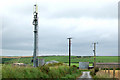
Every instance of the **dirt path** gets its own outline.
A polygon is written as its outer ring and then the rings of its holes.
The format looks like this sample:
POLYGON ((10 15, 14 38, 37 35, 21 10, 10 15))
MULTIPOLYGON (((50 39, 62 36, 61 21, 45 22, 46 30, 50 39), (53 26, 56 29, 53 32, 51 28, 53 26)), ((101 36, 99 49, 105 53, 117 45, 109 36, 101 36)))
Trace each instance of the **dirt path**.
POLYGON ((90 71, 86 71, 81 73, 83 74, 78 78, 76 79, 79 80, 93 80, 90 74, 90 71))

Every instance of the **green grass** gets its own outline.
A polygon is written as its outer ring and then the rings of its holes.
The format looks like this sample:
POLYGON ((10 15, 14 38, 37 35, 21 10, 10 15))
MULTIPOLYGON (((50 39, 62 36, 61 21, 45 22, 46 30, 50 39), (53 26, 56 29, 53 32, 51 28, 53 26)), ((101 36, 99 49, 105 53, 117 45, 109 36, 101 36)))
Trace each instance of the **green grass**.
MULTIPOLYGON (((97 56, 96 58, 96 62, 103 63, 108 63, 111 62, 109 63, 114 62, 118 62, 118 56, 97 56)), ((67 56, 46 56, 42 57, 39 57, 39 59, 44 59, 46 63, 48 61, 55 60, 61 62, 67 62, 68 64, 69 60, 69 57, 67 56)), ((2 58, 2 63, 12 63, 19 62, 27 64, 32 64, 31 61, 32 58, 27 58, 13 59, 14 58, 10 59, 6 58, 2 58)), ((81 58, 80 58, 76 56, 71 56, 71 62, 93 62, 94 61, 94 57, 87 57, 83 58, 85 57, 81 58)), ((74 65, 74 64, 78 66, 78 64, 74 63, 71 64, 74 65)))
POLYGON ((89 66, 93 66, 93 64, 89 64, 89 66))
POLYGON ((71 63, 71 65, 77 65, 75 66, 79 67, 79 63, 71 63))
MULTIPOLYGON (((78 68, 79 66, 79 62, 91 62, 89 64, 89 66, 92 66, 92 62, 94 61, 94 57, 84 57, 82 58, 74 56, 71 56, 71 62, 78 62, 78 63, 71 63, 71 65, 76 65, 78 68)), ((96 58, 96 62, 101 63, 108 63, 111 62, 109 63, 114 62, 118 62, 118 56, 97 56, 96 58)), ((67 56, 45 56, 43 57, 39 57, 39 59, 44 59, 46 63, 48 61, 55 60, 61 62, 67 62, 68 65, 69 57, 67 56)), ((13 59, 3 58, 2 61, 2 63, 12 63, 19 62, 24 63, 29 65, 33 65, 33 63, 31 63, 31 59, 33 58, 25 58, 15 59, 11 58, 13 59)))
POLYGON ((58 66, 56 69, 56 64, 53 68, 53 64, 51 69, 50 66, 51 65, 47 65, 40 67, 35 68, 33 67, 27 66, 25 67, 15 66, 8 64, 10 65, 5 65, 5 63, 2 67, 2 78, 75 78, 79 76, 80 74, 81 76, 81 71, 76 68, 78 67, 72 67, 72 66, 70 67, 66 65, 64 65, 58 66))

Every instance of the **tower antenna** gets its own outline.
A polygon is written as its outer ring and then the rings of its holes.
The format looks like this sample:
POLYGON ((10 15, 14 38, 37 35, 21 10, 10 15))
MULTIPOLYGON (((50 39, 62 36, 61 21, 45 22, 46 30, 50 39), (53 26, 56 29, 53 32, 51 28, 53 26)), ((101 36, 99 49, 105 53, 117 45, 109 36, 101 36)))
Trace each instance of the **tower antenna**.
POLYGON ((38 7, 36 3, 34 6, 34 10, 33 14, 34 18, 33 20, 34 30, 34 46, 33 59, 33 65, 34 67, 38 67, 38 57, 37 59, 38 51, 38 7))

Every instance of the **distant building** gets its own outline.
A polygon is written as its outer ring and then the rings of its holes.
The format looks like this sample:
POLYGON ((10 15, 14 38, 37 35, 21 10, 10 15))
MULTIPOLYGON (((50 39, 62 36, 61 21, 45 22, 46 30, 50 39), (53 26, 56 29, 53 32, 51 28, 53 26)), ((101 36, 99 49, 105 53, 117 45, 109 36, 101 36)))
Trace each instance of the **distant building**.
POLYGON ((89 67, 89 62, 79 62, 79 69, 88 69, 89 67))

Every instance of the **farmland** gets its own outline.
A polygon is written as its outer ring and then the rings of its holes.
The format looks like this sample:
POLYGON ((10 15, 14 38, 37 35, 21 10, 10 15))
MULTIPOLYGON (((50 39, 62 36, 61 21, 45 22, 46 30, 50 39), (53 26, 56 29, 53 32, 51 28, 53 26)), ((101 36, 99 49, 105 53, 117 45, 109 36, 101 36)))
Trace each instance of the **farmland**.
MULTIPOLYGON (((37 58, 42 59, 46 60, 45 61, 45 62, 53 60, 58 61, 59 61, 59 64, 55 64, 54 66, 47 65, 43 67, 33 68, 33 63, 31 62, 32 58, 32 57, 28 56, 30 57, 2 57, 2 77, 5 78, 76 78, 82 74, 82 70, 78 70, 77 67, 79 66, 79 62, 90 62, 89 65, 90 66, 92 66, 92 64, 94 61, 94 57, 90 56, 82 56, 84 57, 78 56, 71 56, 71 68, 69 68, 68 64, 67 66, 69 59, 69 57, 67 56, 42 56, 37 58), (25 67, 21 67, 13 66, 12 63, 16 63, 17 62, 24 63, 28 65, 25 67), (76 65, 76 68, 73 67, 73 65, 76 65), (63 63, 67 63, 65 64, 63 66, 63 63)), ((116 56, 97 56, 96 58, 96 62, 101 63, 118 62, 118 57, 116 56)), ((100 73, 96 73, 98 74, 94 77, 97 77, 99 74, 100 73)))
MULTIPOLYGON (((2 58, 2 63, 7 63, 5 64, 9 63, 13 63, 18 62, 27 64, 32 65, 31 61, 32 59, 32 57, 17 57, 19 58, 15 57, 17 58, 11 57, 13 58, 6 57, 8 58, 3 57, 5 58, 2 58)), ((90 67, 91 66, 93 65, 91 63, 94 62, 94 57, 92 56, 83 56, 85 57, 77 56, 71 56, 71 65, 74 65, 79 66, 79 64, 77 63, 82 62, 90 62, 90 67)), ((54 60, 64 63, 64 62, 68 64, 69 58, 68 56, 42 56, 38 58, 40 59, 44 59, 46 63, 48 61, 54 60)), ((97 56, 96 58, 96 62, 101 63, 105 63, 118 62, 118 56, 97 56)))

